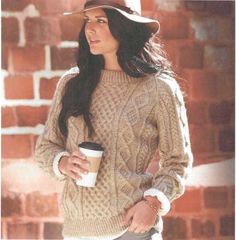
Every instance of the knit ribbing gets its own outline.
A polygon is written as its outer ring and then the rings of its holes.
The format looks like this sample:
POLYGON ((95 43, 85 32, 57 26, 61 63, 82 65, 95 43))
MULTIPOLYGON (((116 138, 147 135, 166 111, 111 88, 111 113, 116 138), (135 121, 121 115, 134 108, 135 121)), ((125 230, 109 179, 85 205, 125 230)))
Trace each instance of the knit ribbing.
POLYGON ((111 83, 115 85, 125 83, 135 82, 138 80, 135 78, 133 78, 128 75, 122 71, 116 70, 102 70, 101 73, 101 81, 104 83, 111 83))
POLYGON ((86 220, 82 219, 75 219, 77 218, 71 219, 65 218, 64 222, 71 223, 64 228, 63 233, 64 236, 86 236, 115 235, 125 230, 127 228, 123 226, 121 226, 122 224, 122 216, 114 216, 116 217, 108 218, 98 218, 86 220), (108 230, 109 228, 109 234, 107 234, 108 230))
MULTIPOLYGON (((141 78, 133 78, 121 71, 114 71, 102 70, 100 80, 93 94, 90 111, 92 115, 92 123, 96 133, 92 138, 88 138, 88 130, 82 117, 69 117, 68 122, 68 137, 66 141, 59 132, 56 120, 60 111, 60 100, 65 84, 74 75, 66 74, 60 81, 52 105, 44 133, 37 142, 35 157, 42 168, 53 176, 52 163, 56 154, 61 151, 73 152, 78 149, 77 145, 83 141, 94 141, 102 145, 105 149, 98 175, 95 188, 78 187, 72 179, 66 179, 61 201, 61 207, 64 217, 64 235, 69 236, 97 236, 116 234, 125 229, 121 225, 121 218, 129 208, 142 199, 144 191, 152 187, 159 189, 172 201, 183 193, 184 183, 188 170, 191 166, 192 158, 188 134, 188 125, 182 96, 176 81, 164 75, 141 78), (158 147, 161 155, 160 171, 153 177, 145 172, 158 147)), ((156 229, 161 230, 161 221, 157 220, 156 229)))

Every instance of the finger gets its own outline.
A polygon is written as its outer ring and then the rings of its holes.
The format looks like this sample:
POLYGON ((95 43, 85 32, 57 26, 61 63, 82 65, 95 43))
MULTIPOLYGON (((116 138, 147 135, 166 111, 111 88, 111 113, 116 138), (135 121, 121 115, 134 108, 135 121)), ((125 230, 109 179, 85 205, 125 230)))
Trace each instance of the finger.
POLYGON ((139 234, 144 233, 143 231, 138 228, 137 228, 132 232, 139 234))
POLYGON ((151 231, 151 230, 154 226, 154 224, 149 225, 151 224, 147 225, 146 223, 143 228, 144 231, 147 232, 151 231))
POLYGON ((154 226, 149 226, 147 228, 146 226, 143 230, 146 232, 149 232, 152 228, 154 226))
POLYGON ((88 170, 86 169, 81 168, 79 165, 72 164, 69 169, 71 171, 77 174, 88 174, 88 170))
POLYGON ((128 229, 128 231, 133 232, 135 232, 138 227, 136 223, 134 222, 133 221, 128 229))
POLYGON ((134 207, 130 208, 124 218, 124 219, 123 223, 124 221, 124 225, 128 225, 130 220, 131 220, 134 214, 134 207))
POLYGON ((77 167, 79 173, 84 174, 88 174, 89 173, 89 169, 88 168, 84 168, 80 166, 82 165, 77 166, 79 165, 75 166, 77 167))
POLYGON ((141 232, 145 231, 144 225, 137 222, 133 221, 130 227, 131 227, 131 230, 135 233, 143 233, 141 232))
POLYGON ((139 231, 139 233, 143 233, 141 234, 148 232, 148 230, 143 229, 139 231))
POLYGON ((82 177, 76 173, 72 171, 69 171, 68 174, 68 176, 75 180, 79 180, 83 178, 82 177))
POLYGON ((86 156, 79 151, 74 151, 72 154, 72 156, 74 156, 78 158, 85 159, 86 159, 86 156))
POLYGON ((137 233, 143 233, 147 232, 147 230, 141 226, 140 226, 136 228, 134 232, 137 233))
POLYGON ((76 164, 77 164, 84 167, 85 168, 89 168, 90 164, 91 163, 87 160, 84 160, 77 157, 71 157, 71 163, 76 164))

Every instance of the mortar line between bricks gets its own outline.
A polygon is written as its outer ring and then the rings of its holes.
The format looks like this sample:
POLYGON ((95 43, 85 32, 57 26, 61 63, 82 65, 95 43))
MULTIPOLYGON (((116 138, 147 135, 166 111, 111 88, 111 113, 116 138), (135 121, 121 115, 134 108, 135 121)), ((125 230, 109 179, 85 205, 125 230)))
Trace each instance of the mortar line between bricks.
POLYGON ((180 215, 180 213, 183 218, 191 216, 193 218, 197 218, 202 217, 202 215, 206 216, 210 218, 213 218, 220 215, 224 215, 224 214, 228 215, 233 213, 233 209, 226 209, 228 210, 221 209, 221 211, 215 211, 220 209, 212 209, 211 212, 203 210, 199 212, 187 212, 189 213, 181 212, 173 212, 168 214, 168 217, 175 217, 177 214, 180 215))
POLYGON ((26 135, 31 134, 38 135, 42 134, 44 129, 44 125, 40 124, 39 124, 35 127, 16 127, 2 128, 1 130, 1 134, 4 135, 16 135, 14 134, 21 135, 26 135))
POLYGON ((39 101, 40 99, 40 93, 39 95, 40 89, 40 81, 39 77, 34 75, 33 78, 33 84, 34 98, 35 101, 39 101))
POLYGON ((57 47, 62 48, 77 48, 78 46, 78 42, 74 41, 62 41, 61 43, 57 45, 57 47))
POLYGON ((13 216, 15 217, 9 216, 11 217, 3 217, 2 220, 3 221, 6 223, 11 223, 11 222, 24 224, 29 223, 39 223, 39 222, 44 224, 45 222, 54 223, 54 222, 59 223, 63 223, 63 218, 61 217, 39 217, 21 216, 13 216))
POLYGON ((2 227, 1 231, 2 233, 1 232, 3 239, 8 239, 7 232, 7 222, 3 220, 2 221, 2 227))
POLYGON ((215 215, 213 218, 215 225, 215 235, 216 237, 220 237, 220 226, 219 215, 215 215))
POLYGON ((51 51, 49 46, 47 44, 45 47, 45 70, 47 71, 51 71, 51 51))
POLYGON ((38 230, 38 236, 40 240, 44 240, 44 222, 39 222, 38 228, 39 232, 38 230))
POLYGON ((22 215, 24 216, 26 213, 26 198, 25 194, 20 194, 20 197, 19 195, 21 202, 21 207, 22 215))
POLYGON ((51 105, 52 100, 41 100, 43 99, 38 100, 32 99, 33 100, 29 99, 31 100, 4 100, 2 103, 2 107, 6 107, 10 106, 8 107, 15 106, 27 106, 38 107, 42 105, 51 105))
POLYGON ((186 222, 186 233, 187 239, 189 239, 193 236, 192 235, 191 220, 192 219, 186 216, 185 220, 186 222))
POLYGON ((24 47, 26 44, 25 35, 24 26, 24 22, 26 18, 26 16, 19 15, 18 17, 19 27, 19 33, 20 33, 19 35, 20 39, 19 37, 18 47, 24 47))
POLYGON ((5 101, 5 89, 4 78, 5 78, 9 75, 8 71, 2 69, 1 72, 0 87, 0 97, 1 95, 0 100, 1 102, 5 101))

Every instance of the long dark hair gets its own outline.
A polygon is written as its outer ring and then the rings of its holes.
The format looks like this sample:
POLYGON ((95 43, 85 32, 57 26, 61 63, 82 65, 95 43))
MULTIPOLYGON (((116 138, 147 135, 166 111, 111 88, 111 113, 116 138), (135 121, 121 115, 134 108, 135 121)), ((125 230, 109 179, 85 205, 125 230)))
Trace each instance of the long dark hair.
MULTIPOLYGON (((108 19, 109 28, 113 36, 119 43, 119 47, 117 53, 118 62, 123 71, 129 75, 138 79, 146 75, 164 72, 168 74, 172 74, 171 68, 169 63, 161 49, 161 45, 156 41, 156 37, 152 35, 150 29, 144 24, 131 21, 115 10, 108 9, 104 9, 108 19)), ((79 74, 68 81, 65 88, 65 92, 62 98, 62 108, 59 115, 58 122, 61 133, 66 137, 68 134, 67 121, 70 116, 76 117, 82 114, 88 129, 88 134, 90 138, 95 132, 91 121, 92 115, 90 112, 90 107, 92 94, 99 82, 101 71, 104 67, 104 59, 102 55, 92 55, 90 52, 89 46, 85 36, 85 23, 79 35, 79 45, 77 57, 77 65, 80 71, 79 74)))

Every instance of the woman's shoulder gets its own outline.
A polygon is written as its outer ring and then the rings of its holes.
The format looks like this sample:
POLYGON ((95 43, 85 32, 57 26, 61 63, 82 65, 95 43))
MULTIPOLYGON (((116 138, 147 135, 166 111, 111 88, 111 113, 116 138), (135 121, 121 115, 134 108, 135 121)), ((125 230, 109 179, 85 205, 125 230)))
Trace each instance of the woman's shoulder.
POLYGON ((62 75, 64 76, 73 75, 77 75, 79 72, 79 68, 76 66, 71 68, 62 75))
POLYGON ((60 81, 62 82, 70 80, 71 78, 79 74, 79 68, 77 67, 73 67, 64 73, 59 81, 60 83, 60 81))
POLYGON ((155 76, 155 81, 158 89, 165 91, 170 91, 172 92, 179 88, 179 86, 175 78, 175 77, 170 74, 166 73, 162 73, 155 76))
POLYGON ((62 75, 57 84, 57 89, 63 89, 68 81, 72 78, 79 74, 79 68, 77 67, 73 67, 67 71, 62 75))
POLYGON ((156 76, 155 77, 156 86, 157 92, 159 97, 163 99, 173 98, 173 96, 176 100, 176 98, 181 102, 183 102, 183 94, 178 83, 175 78, 175 77, 170 74, 166 73, 162 73, 156 76))

